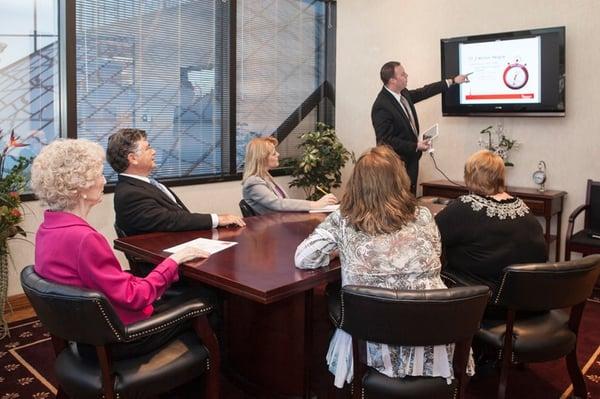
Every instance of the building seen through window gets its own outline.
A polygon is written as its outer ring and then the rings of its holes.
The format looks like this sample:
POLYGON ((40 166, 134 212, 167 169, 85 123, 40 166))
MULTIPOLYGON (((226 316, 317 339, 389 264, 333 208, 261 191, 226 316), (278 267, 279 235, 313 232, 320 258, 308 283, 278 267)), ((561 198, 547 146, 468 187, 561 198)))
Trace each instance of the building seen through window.
MULTIPOLYGON (((42 145, 60 136, 84 138, 106 145, 108 136, 120 128, 133 127, 146 130, 151 144, 157 151, 156 178, 205 178, 234 176, 242 169, 246 143, 253 137, 275 134, 280 141, 282 157, 292 157, 298 154, 298 137, 331 114, 333 103, 322 94, 332 78, 327 76, 327 64, 335 60, 327 50, 328 37, 333 31, 327 22, 327 6, 323 1, 277 0, 267 3, 248 0, 76 0, 71 14, 59 15, 59 0, 24 0, 16 2, 0 2, 0 14, 11 16, 0 27, 0 127, 24 136, 37 131, 31 146, 24 150, 24 155, 35 155, 42 145), (60 128, 61 110, 68 114, 76 111, 76 129, 60 128), (61 76, 75 76, 66 80, 66 86, 74 85, 74 97, 61 96, 61 76), (57 21, 70 19, 74 28, 60 30, 57 21), (60 62, 67 59, 73 60, 73 54, 60 54, 61 48, 74 48, 74 62, 60 62), (61 46, 67 38, 75 41, 73 47, 61 46)), ((108 182, 116 180, 116 174, 106 165, 105 172, 108 182)))

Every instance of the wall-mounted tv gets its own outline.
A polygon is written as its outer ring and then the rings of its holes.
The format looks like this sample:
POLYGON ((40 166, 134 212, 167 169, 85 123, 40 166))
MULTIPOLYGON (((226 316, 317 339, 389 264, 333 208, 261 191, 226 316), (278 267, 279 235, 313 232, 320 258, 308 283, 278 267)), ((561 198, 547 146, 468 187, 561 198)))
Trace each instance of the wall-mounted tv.
POLYGON ((565 27, 548 28, 441 39, 441 62, 442 76, 446 78, 469 73, 469 82, 451 88, 442 98, 442 111, 444 116, 565 116, 565 27))

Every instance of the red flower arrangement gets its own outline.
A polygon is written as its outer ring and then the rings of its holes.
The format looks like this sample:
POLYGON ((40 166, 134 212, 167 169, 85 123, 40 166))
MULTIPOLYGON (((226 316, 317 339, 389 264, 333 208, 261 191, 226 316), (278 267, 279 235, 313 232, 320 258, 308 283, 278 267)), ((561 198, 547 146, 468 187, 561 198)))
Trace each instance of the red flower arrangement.
MULTIPOLYGON (((22 220, 20 194, 27 184, 24 172, 29 165, 32 159, 24 157, 18 157, 15 164, 7 171, 4 170, 9 153, 15 148, 24 147, 28 145, 21 142, 15 134, 13 129, 7 139, 5 146, 0 154, 0 255, 7 250, 6 245, 6 240, 18 234, 25 235, 23 229, 18 225, 22 220)), ((0 128, 0 140, 3 138, 2 131, 0 128)))
MULTIPOLYGON (((4 147, 0 153, 0 339, 8 333, 7 325, 4 319, 4 313, 8 287, 8 261, 9 255, 8 244, 8 240, 18 235, 26 236, 26 233, 19 224, 23 221, 23 213, 21 209, 21 201, 20 194, 24 189, 27 183, 25 171, 31 162, 31 158, 21 156, 14 158, 14 165, 6 170, 6 163, 10 153, 14 148, 24 147, 28 145, 23 143, 15 134, 14 129, 6 139, 4 147)), ((0 129, 0 143, 2 143, 5 136, 2 133, 2 129, 0 129)))

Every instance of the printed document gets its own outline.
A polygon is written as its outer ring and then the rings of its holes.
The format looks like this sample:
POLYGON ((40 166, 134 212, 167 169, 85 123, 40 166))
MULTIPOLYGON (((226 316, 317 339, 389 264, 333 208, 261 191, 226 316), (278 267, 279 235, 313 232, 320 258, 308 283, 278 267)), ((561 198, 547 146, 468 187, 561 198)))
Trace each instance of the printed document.
POLYGON ((237 242, 223 241, 219 240, 215 240, 203 238, 198 238, 193 240, 192 240, 164 250, 165 252, 174 253, 189 246, 191 246, 205 251, 211 254, 211 255, 221 251, 237 244, 237 242))

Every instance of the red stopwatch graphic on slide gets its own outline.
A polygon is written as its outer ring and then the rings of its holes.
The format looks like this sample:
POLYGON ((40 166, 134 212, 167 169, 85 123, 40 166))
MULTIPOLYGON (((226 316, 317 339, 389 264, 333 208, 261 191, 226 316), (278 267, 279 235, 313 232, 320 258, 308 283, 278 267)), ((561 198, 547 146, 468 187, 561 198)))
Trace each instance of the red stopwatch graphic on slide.
POLYGON ((503 75, 503 80, 505 85, 509 88, 515 90, 521 89, 523 87, 527 84, 529 78, 529 74, 527 69, 526 64, 522 63, 521 64, 518 59, 513 63, 509 63, 505 69, 503 75))

